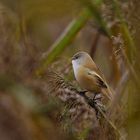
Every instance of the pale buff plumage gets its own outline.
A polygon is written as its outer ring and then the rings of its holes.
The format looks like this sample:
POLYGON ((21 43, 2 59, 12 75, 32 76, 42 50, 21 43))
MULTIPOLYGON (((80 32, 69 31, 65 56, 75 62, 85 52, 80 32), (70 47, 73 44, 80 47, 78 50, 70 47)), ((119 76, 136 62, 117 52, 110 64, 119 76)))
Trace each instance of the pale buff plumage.
POLYGON ((111 93, 108 86, 107 87, 107 83, 106 83, 103 75, 92 59, 89 55, 88 53, 84 52, 79 52, 75 54, 72 58, 72 63, 75 77, 78 82, 82 88, 86 89, 88 91, 94 92, 95 94, 99 93, 103 93, 105 95, 109 98, 111 99, 111 93))

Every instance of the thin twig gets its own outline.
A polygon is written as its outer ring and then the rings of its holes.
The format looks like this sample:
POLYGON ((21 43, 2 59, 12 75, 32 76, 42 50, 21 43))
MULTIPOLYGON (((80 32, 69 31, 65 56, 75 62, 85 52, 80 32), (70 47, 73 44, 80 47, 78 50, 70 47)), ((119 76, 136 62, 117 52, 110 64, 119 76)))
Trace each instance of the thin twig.
POLYGON ((115 131, 116 133, 117 131, 117 133, 122 140, 126 140, 125 139, 121 134, 121 133, 112 121, 108 119, 108 118, 104 112, 98 105, 98 104, 95 103, 94 100, 89 99, 86 95, 82 93, 82 95, 81 92, 78 92, 80 96, 81 95, 83 98, 84 96, 84 98, 89 105, 93 108, 95 109, 97 115, 98 113, 99 112, 102 116, 108 123, 115 131))
POLYGON ((117 88, 116 86, 115 94, 113 98, 112 103, 110 107, 112 108, 111 111, 115 106, 116 108, 116 106, 119 102, 122 96, 122 91, 124 88, 124 86, 123 86, 127 81, 129 77, 129 71, 127 70, 122 77, 119 83, 118 84, 117 88))
POLYGON ((125 51, 121 48, 122 53, 126 64, 131 74, 133 79, 134 79, 135 84, 139 87, 139 79, 135 71, 127 57, 125 51))
POLYGON ((102 116, 108 123, 115 131, 115 133, 116 131, 119 136, 121 140, 125 140, 125 139, 122 135, 121 133, 111 120, 110 121, 106 115, 99 106, 96 106, 97 110, 99 111, 102 116))

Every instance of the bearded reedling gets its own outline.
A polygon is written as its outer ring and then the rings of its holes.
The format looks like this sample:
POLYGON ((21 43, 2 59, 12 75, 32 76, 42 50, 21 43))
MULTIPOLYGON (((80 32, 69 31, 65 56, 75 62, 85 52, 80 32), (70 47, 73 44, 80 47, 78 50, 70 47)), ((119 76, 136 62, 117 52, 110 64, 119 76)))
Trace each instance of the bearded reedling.
POLYGON ((84 52, 77 52, 72 58, 72 63, 75 77, 81 87, 88 91, 92 92, 96 95, 100 93, 104 94, 107 98, 111 100, 112 98, 112 93, 109 87, 105 81, 103 74, 101 72, 92 59, 88 53, 84 52))

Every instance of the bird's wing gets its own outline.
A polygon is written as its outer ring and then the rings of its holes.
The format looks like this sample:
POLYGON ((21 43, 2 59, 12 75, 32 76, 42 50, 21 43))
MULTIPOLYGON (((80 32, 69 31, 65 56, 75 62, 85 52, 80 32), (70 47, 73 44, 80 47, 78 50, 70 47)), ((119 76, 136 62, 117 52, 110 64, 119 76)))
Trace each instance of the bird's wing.
POLYGON ((112 93, 109 88, 109 90, 107 85, 101 77, 100 75, 98 75, 95 71, 92 71, 90 70, 88 71, 88 75, 93 76, 95 80, 96 79, 97 85, 106 90, 102 90, 102 93, 110 100, 112 99, 112 96, 111 97, 112 93), (107 90, 107 91, 106 91, 107 90))
POLYGON ((103 79, 102 80, 101 76, 99 76, 96 72, 89 70, 88 73, 88 75, 94 76, 94 77, 96 80, 98 85, 103 88, 107 88, 107 86, 103 79))

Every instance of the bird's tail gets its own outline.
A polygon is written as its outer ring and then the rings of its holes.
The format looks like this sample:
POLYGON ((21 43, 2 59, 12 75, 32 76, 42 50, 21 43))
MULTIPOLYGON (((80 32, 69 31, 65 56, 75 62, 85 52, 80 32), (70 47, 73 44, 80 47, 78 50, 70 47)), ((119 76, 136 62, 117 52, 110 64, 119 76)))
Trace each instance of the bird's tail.
POLYGON ((103 88, 102 91, 103 94, 111 101, 113 97, 113 93, 109 87, 107 85, 107 88, 103 88))

